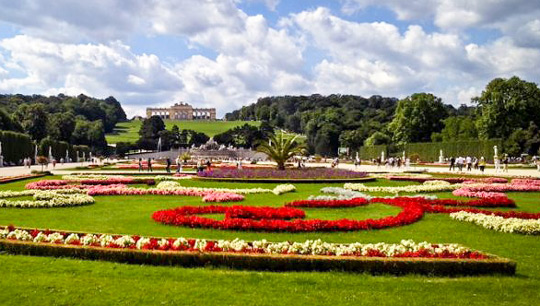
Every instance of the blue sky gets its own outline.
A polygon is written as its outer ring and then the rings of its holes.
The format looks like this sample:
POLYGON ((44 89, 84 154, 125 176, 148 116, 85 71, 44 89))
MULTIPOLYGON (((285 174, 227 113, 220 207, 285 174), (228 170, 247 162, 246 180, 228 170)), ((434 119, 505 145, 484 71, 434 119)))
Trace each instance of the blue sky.
POLYGON ((271 0, 132 0, 56 1, 34 0, 0 1, 0 93, 17 93, 55 95, 59 93, 74 95, 81 93, 98 97, 114 96, 121 101, 129 116, 142 115, 146 106, 164 106, 181 101, 202 107, 217 107, 219 117, 227 112, 256 101, 258 97, 273 95, 314 94, 355 94, 368 97, 375 94, 402 98, 417 92, 431 92, 452 104, 470 103, 471 97, 477 96, 492 78, 516 76, 539 83, 540 51, 540 2, 524 0, 419 0, 412 2, 396 0, 287 1, 271 0))

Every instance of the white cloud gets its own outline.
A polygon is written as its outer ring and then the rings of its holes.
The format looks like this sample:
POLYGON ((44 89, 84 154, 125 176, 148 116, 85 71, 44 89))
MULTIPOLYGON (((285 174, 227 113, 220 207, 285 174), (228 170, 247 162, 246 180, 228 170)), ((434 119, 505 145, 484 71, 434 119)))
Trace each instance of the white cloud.
POLYGON ((144 100, 136 101, 137 97, 144 97, 150 89, 153 93, 168 92, 174 92, 182 88, 182 82, 178 75, 172 70, 163 65, 157 56, 144 54, 136 55, 130 52, 129 47, 119 42, 112 43, 108 45, 72 44, 54 43, 24 35, 20 35, 0 41, 0 47, 9 52, 10 56, 7 61, 14 67, 18 67, 27 75, 20 78, 2 79, 0 84, 0 88, 16 92, 33 90, 37 93, 45 92, 49 93, 62 92, 70 94, 77 94, 83 92, 91 95, 102 96, 116 95, 131 97, 130 102, 142 104, 149 102, 144 100))
MULTIPOLYGON (((517 75, 530 81, 540 81, 536 70, 540 65, 540 9, 537 1, 511 0, 416 0, 407 2, 394 0, 343 0, 343 11, 349 13, 371 6, 384 6, 394 11, 399 19, 410 21, 410 25, 404 30, 388 21, 372 22, 355 22, 338 17, 327 8, 308 10, 282 17, 276 26, 271 26, 263 15, 250 16, 237 7, 240 0, 190 0, 174 1, 146 0, 136 1, 110 0, 78 1, 0 0, 0 20, 14 25, 21 34, 0 40, 0 91, 9 92, 56 94, 62 92, 76 95, 80 93, 102 97, 113 95, 121 101, 130 115, 144 113, 143 105, 168 105, 173 102, 184 101, 200 106, 216 106, 220 115, 256 100, 259 96, 315 93, 328 94, 336 93, 369 95, 376 94, 402 97, 416 92, 427 91, 443 97, 447 103, 461 104, 479 92, 493 77, 517 75), (168 63, 154 54, 136 53, 129 48, 129 41, 140 36, 154 36, 165 39, 177 36, 185 40, 192 50, 205 49, 212 55, 195 55, 183 60, 168 59, 168 63), (471 40, 466 30, 487 29, 499 30, 501 34, 484 44, 471 40), (440 30, 429 31, 421 26, 425 21, 434 23, 440 30)), ((243 0, 263 2, 271 10, 275 10, 280 0, 243 0)))

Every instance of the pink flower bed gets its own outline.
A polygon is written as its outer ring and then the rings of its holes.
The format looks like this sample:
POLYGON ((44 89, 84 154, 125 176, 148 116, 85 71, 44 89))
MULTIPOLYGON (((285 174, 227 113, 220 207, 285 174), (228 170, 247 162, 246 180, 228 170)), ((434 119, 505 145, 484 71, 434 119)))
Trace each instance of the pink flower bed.
POLYGON ((111 186, 96 185, 88 189, 88 195, 94 196, 95 195, 169 195, 192 196, 197 196, 202 197, 204 202, 227 202, 242 201, 245 196, 233 193, 209 191, 204 191, 188 188, 184 188, 171 190, 155 189, 133 188, 126 188, 126 186, 119 186, 115 185, 111 186))
POLYGON ((85 179, 77 182, 81 184, 73 184, 78 181, 64 180, 43 180, 29 183, 25 185, 25 189, 44 190, 67 189, 87 189, 93 186, 98 185, 118 185, 135 184, 139 184, 154 185, 155 181, 152 179, 121 178, 120 178, 109 178, 105 180, 93 179, 85 179))
POLYGON ((469 197, 488 198, 507 198, 507 194, 500 192, 496 192, 476 191, 471 191, 470 189, 466 188, 462 188, 455 190, 451 193, 455 196, 469 197))

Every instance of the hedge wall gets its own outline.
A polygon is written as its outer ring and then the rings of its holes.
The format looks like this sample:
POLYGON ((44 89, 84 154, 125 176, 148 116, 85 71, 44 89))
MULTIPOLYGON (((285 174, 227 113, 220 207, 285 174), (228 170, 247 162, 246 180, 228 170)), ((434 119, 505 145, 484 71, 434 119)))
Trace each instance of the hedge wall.
POLYGON ((481 141, 477 140, 471 141, 446 142, 424 143, 411 143, 404 146, 404 149, 408 155, 417 153, 422 161, 431 162, 439 161, 440 150, 443 150, 443 154, 445 158, 453 156, 455 157, 460 156, 474 156, 479 157, 484 156, 488 162, 492 162, 494 153, 493 148, 496 144, 499 149, 499 155, 501 155, 503 151, 502 142, 500 139, 491 139, 493 140, 481 141))
POLYGON ((385 151, 385 156, 388 156, 388 146, 386 145, 376 145, 374 146, 363 146, 359 148, 359 157, 364 160, 377 158, 381 156, 381 152, 385 151))
POLYGON ((9 131, 0 131, 0 140, 2 144, 2 154, 4 157, 4 162, 9 163, 19 163, 19 161, 27 157, 34 157, 34 146, 31 138, 27 135, 20 133, 9 131))
POLYGON ((39 154, 48 157, 49 155, 49 147, 51 147, 51 152, 53 156, 56 160, 60 160, 61 157, 65 159, 66 155, 66 150, 68 150, 69 156, 72 161, 77 161, 77 151, 79 151, 79 157, 82 157, 82 152, 85 152, 87 159, 89 156, 90 148, 85 145, 75 145, 71 146, 69 143, 61 141, 55 141, 49 138, 43 138, 39 145, 39 154))
POLYGON ((364 146, 360 148, 359 153, 361 159, 373 159, 381 156, 381 152, 384 151, 386 156, 390 156, 392 152, 397 151, 394 155, 401 156, 403 150, 405 150, 407 155, 418 154, 421 160, 427 162, 436 162, 439 158, 440 151, 442 148, 444 157, 447 158, 453 156, 474 156, 479 157, 484 156, 488 162, 492 162, 494 153, 493 146, 497 145, 499 149, 499 155, 502 155, 503 151, 503 144, 501 139, 493 139, 485 141, 475 140, 468 141, 446 142, 412 143, 407 144, 402 147, 394 147, 390 151, 390 146, 386 145, 368 146, 364 146))

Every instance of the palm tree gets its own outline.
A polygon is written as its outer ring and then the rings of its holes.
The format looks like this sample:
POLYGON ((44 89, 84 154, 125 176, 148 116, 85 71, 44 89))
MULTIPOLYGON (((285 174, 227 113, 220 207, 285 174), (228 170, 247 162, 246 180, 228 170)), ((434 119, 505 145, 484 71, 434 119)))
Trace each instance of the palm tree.
POLYGON ((282 132, 277 135, 269 135, 269 142, 261 142, 257 148, 257 151, 267 154, 269 158, 270 158, 276 162, 279 170, 285 170, 285 165, 286 161, 295 155, 304 152, 304 146, 299 144, 296 140, 297 136, 290 138, 286 138, 282 132))

